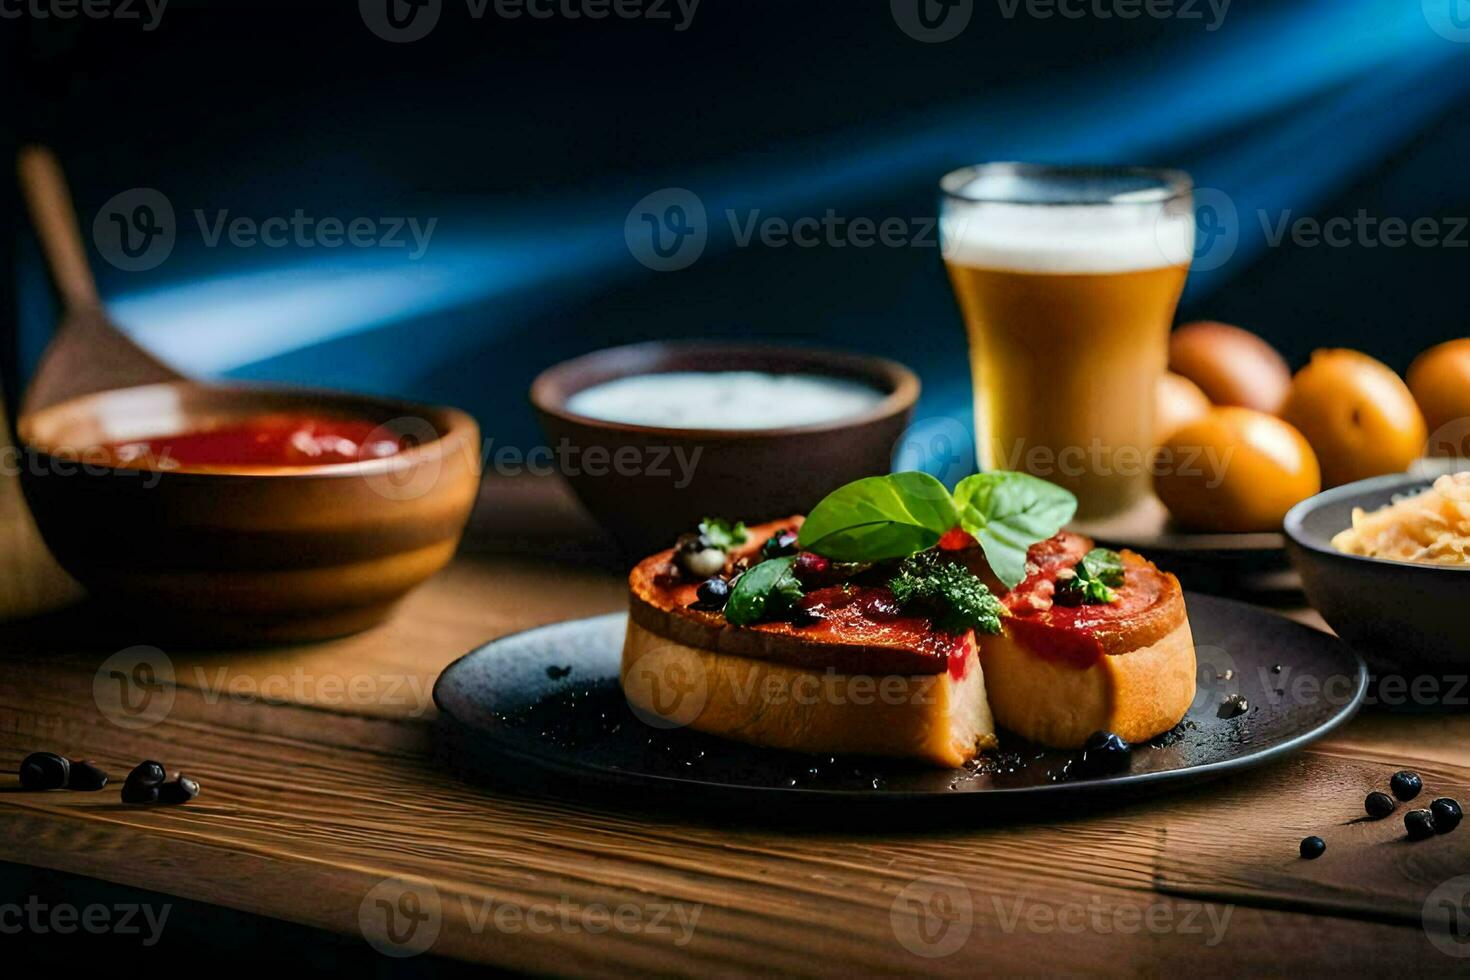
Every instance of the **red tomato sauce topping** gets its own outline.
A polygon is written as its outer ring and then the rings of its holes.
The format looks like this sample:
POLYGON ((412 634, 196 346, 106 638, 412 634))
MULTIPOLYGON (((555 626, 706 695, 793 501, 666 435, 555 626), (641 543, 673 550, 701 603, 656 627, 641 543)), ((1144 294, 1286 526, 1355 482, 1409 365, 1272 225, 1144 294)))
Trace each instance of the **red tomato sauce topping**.
POLYGON ((309 467, 362 461, 395 455, 406 448, 402 439, 373 421, 283 414, 258 416, 204 430, 107 443, 101 446, 114 465, 166 470, 197 466, 309 467))

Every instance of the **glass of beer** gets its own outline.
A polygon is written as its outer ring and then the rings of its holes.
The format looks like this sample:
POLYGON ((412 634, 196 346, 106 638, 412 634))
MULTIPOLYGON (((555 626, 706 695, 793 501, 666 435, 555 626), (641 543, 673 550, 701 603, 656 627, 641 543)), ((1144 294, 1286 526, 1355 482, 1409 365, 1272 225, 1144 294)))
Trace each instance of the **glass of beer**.
POLYGON ((1150 493, 1150 454, 1154 445, 1155 389, 1167 365, 1168 335, 1193 252, 1194 220, 1189 176, 1181 171, 1134 168, 1070 167, 996 163, 960 169, 942 178, 941 236, 945 261, 967 328, 973 379, 977 458, 982 468, 1025 471, 1064 486, 1078 496, 1078 518, 1093 519, 1119 514, 1143 502, 1150 493))

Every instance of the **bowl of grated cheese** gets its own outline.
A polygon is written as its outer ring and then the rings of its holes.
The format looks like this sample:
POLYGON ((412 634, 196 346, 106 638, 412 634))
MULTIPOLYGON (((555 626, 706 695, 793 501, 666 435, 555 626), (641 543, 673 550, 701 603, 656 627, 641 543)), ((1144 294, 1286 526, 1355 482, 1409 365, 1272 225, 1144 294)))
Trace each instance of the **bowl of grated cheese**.
POLYGON ((1329 625, 1382 675, 1393 675, 1405 687, 1400 697, 1405 704, 1443 704, 1451 695, 1470 703, 1470 683, 1454 695, 1445 686, 1454 674, 1470 673, 1470 637, 1464 605, 1470 597, 1470 470, 1437 476, 1415 473, 1381 476, 1333 488, 1300 503, 1287 514, 1284 523, 1290 559, 1301 575, 1304 591, 1329 625))

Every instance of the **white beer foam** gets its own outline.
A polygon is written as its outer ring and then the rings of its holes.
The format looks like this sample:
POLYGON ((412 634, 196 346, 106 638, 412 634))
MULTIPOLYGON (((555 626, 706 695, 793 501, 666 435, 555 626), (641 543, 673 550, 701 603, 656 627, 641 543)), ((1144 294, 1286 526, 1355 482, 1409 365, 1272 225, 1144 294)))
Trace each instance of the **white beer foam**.
POLYGON ((1192 258, 1195 224, 1192 209, 1177 202, 1131 202, 1121 195, 1110 205, 1052 205, 949 202, 940 226, 944 255, 949 262, 961 265, 1037 273, 1108 274, 1186 264, 1192 258))

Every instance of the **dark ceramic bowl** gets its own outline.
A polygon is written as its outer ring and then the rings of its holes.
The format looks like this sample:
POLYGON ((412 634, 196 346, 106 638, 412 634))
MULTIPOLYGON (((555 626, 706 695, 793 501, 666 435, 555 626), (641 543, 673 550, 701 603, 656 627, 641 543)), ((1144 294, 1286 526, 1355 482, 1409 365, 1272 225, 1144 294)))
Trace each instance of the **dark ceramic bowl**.
POLYGON ((1414 675, 1464 674, 1470 667, 1470 647, 1464 626, 1464 604, 1470 596, 1470 567, 1419 564, 1343 554, 1332 547, 1331 538, 1351 525, 1353 508, 1376 509, 1433 484, 1432 476, 1411 473, 1377 477, 1333 488, 1297 504, 1284 518, 1289 556, 1300 574, 1307 597, 1336 632, 1366 658, 1375 672, 1414 675))
POLYGON ((895 445, 906 428, 921 385, 913 373, 897 363, 879 358, 811 349, 737 344, 653 342, 602 350, 555 365, 536 378, 529 393, 548 440, 575 492, 596 520, 615 538, 628 557, 639 557, 672 544, 678 533, 692 529, 705 516, 757 522, 805 512, 830 491, 855 479, 889 472, 895 445), (654 373, 733 370, 824 375, 869 384, 886 396, 868 411, 824 423, 780 428, 734 430, 667 428, 601 420, 573 413, 565 405, 579 391, 620 377, 654 373))

